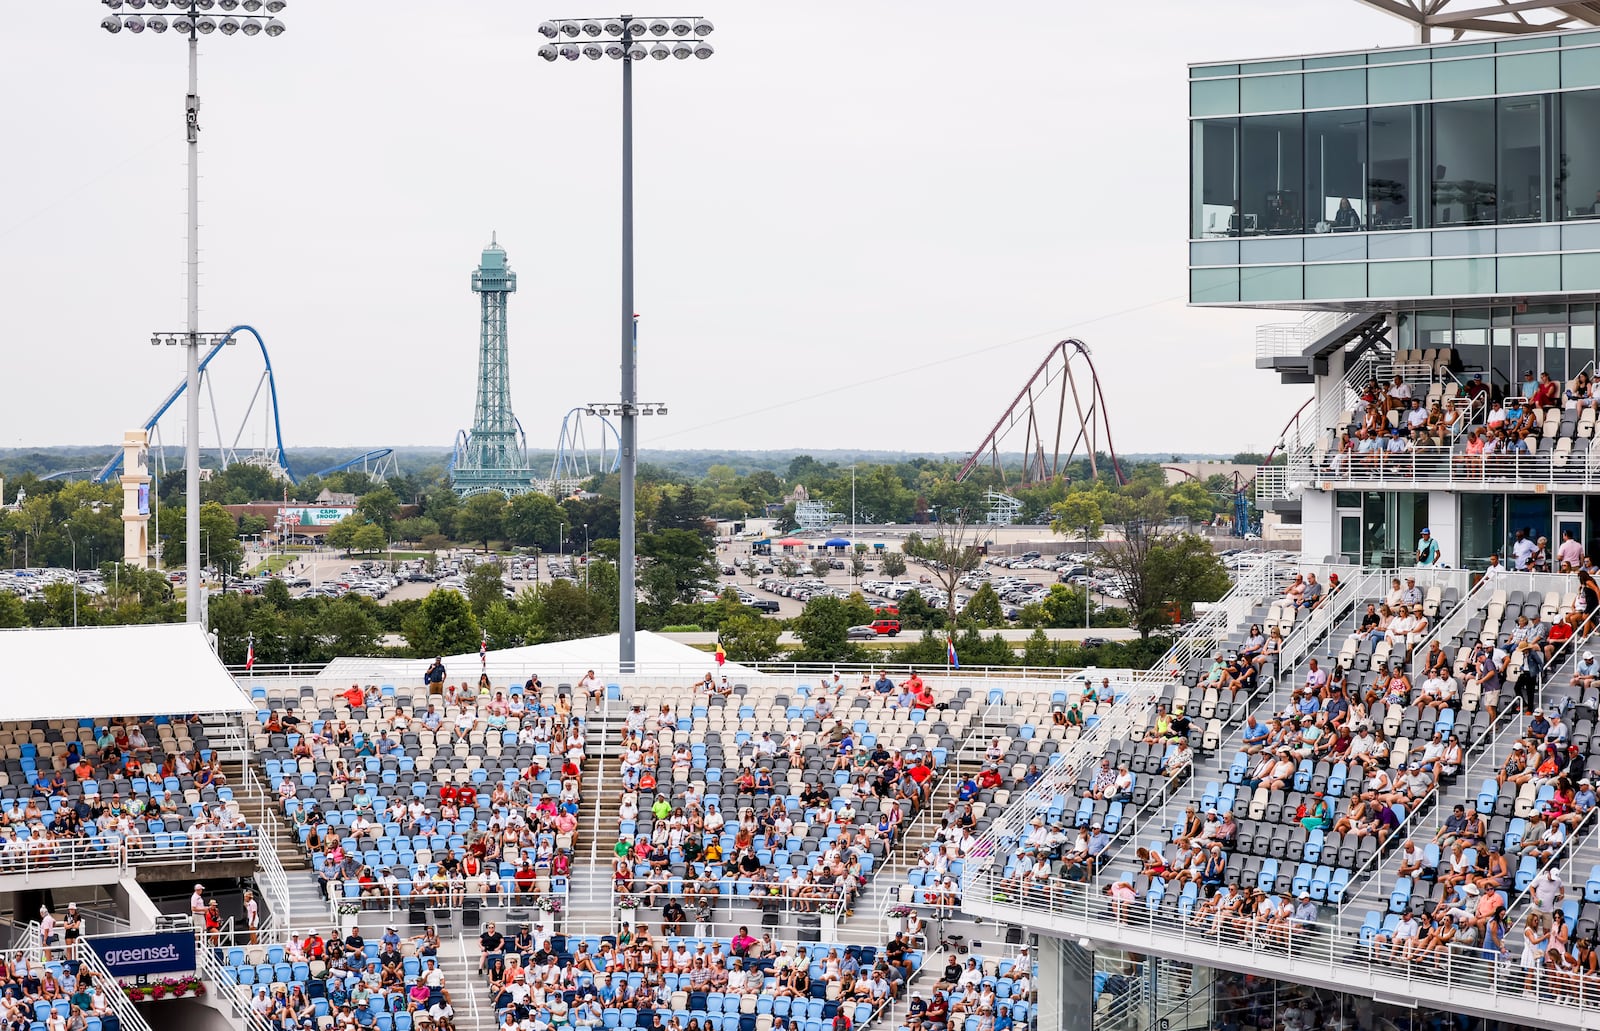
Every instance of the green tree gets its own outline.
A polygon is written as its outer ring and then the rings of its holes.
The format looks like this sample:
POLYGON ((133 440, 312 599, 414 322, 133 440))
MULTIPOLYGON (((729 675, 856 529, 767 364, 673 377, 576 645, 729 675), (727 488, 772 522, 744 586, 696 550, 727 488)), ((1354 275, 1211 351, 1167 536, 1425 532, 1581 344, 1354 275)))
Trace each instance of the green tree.
MULTIPOLYGON (((565 580, 557 580, 540 587, 531 602, 529 622, 541 642, 558 641, 587 637, 609 632, 615 628, 614 620, 608 622, 606 608, 580 584, 565 580)), ((591 585, 594 572, 591 568, 591 585)))
POLYGON ((497 649, 519 647, 530 642, 530 620, 519 610, 501 598, 489 604, 482 615, 482 627, 491 648, 497 649))
POLYGON ((848 628, 852 625, 850 611, 845 602, 831 594, 810 599, 800 616, 793 621, 792 628, 804 645, 795 654, 796 661, 829 662, 850 661, 860 657, 861 650, 847 639, 848 628))
MULTIPOLYGON (((218 569, 239 568, 242 563, 242 548, 236 537, 236 524, 233 518, 220 503, 208 502, 201 506, 200 523, 202 534, 202 562, 218 569)), ((185 559, 186 523, 184 510, 182 504, 162 506, 160 516, 164 539, 162 548, 163 562, 169 566, 183 566, 185 559)))
POLYGON ((883 573, 891 579, 897 579, 905 575, 907 568, 905 557, 901 552, 889 550, 885 552, 880 563, 880 567, 883 573))
POLYGON ((377 607, 371 600, 354 595, 347 595, 327 603, 318 620, 326 639, 328 650, 333 656, 346 655, 370 655, 376 651, 382 631, 374 612, 377 607))
POLYGON ((720 629, 720 639, 730 659, 736 662, 760 662, 770 660, 777 652, 781 627, 776 621, 749 614, 736 614, 725 620, 720 629))
POLYGON ((356 547, 358 531, 365 525, 360 516, 353 514, 341 519, 329 529, 324 538, 325 543, 331 548, 348 553, 356 547))
POLYGON ((1104 518, 1101 505, 1102 491, 1073 491, 1062 500, 1051 507, 1051 529, 1056 533, 1069 537, 1076 535, 1086 542, 1096 539, 1101 535, 1104 518))
POLYGON ((400 504, 394 492, 386 486, 380 486, 361 497, 357 504, 357 512, 369 522, 381 527, 386 535, 392 533, 400 504))
POLYGON ((969 599, 961 614, 962 623, 984 628, 1001 627, 1006 623, 999 597, 989 583, 983 583, 969 599))
POLYGON ((822 557, 815 557, 810 560, 809 565, 813 575, 819 578, 825 578, 828 574, 831 567, 829 559, 822 557))
POLYGON ((747 558, 740 569, 752 584, 756 581, 760 567, 753 556, 747 558))
POLYGON ((476 564, 466 578, 466 585, 467 596, 473 610, 481 619, 492 604, 505 602, 503 572, 499 562, 485 561, 476 564))
POLYGON ((420 541, 426 537, 439 534, 440 530, 438 523, 433 519, 426 517, 414 517, 400 520, 395 523, 394 532, 394 539, 402 541, 420 541))
POLYGON ((555 551, 561 534, 561 526, 567 515, 554 499, 544 493, 530 492, 513 497, 506 507, 503 529, 507 540, 521 546, 536 546, 547 551, 555 551))
POLYGON ((715 579, 716 571, 712 563, 712 551, 707 539, 694 531, 682 529, 665 529, 638 537, 638 553, 647 561, 641 580, 643 589, 652 606, 663 611, 673 605, 693 601, 696 592, 715 579))
POLYGON ((454 590, 436 589, 428 595, 405 625, 403 633, 415 654, 425 656, 459 654, 475 650, 480 643, 480 627, 467 599, 454 590))
POLYGON ((497 493, 483 493, 468 498, 456 517, 456 534, 458 539, 466 542, 480 541, 487 551, 491 540, 503 536, 503 518, 506 506, 505 498, 497 493))
POLYGON ((1227 590, 1227 572, 1205 539, 1191 534, 1172 534, 1165 529, 1169 520, 1190 502, 1176 498, 1162 485, 1135 484, 1110 498, 1106 521, 1117 528, 1119 540, 1109 542, 1103 550, 1100 564, 1114 573, 1123 582, 1130 623, 1147 639, 1155 629, 1173 622, 1173 608, 1186 609, 1196 601, 1215 599, 1227 590))
POLYGON ((851 553, 849 557, 849 568, 852 578, 858 581, 862 577, 866 570, 866 559, 864 555, 859 549, 851 553))
POLYGON ((355 551, 366 554, 371 554, 383 551, 388 543, 383 528, 375 523, 367 523, 357 528, 353 535, 351 545, 355 551))
POLYGON ((0 628, 20 628, 28 625, 23 600, 17 595, 8 591, 0 591, 0 628))

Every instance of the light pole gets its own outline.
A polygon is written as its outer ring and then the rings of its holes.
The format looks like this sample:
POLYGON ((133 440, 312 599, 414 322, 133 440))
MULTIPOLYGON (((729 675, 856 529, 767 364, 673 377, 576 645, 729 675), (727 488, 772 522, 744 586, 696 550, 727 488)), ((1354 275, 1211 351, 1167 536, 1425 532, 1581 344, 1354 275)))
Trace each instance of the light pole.
POLYGON ((280 36, 286 27, 275 16, 287 6, 285 0, 101 0, 110 11, 100 23, 108 33, 139 35, 147 30, 159 36, 169 30, 188 41, 188 86, 185 102, 187 154, 187 321, 184 333, 153 336, 152 343, 184 343, 186 350, 186 418, 185 441, 186 469, 186 573, 191 586, 186 596, 186 621, 194 623, 204 622, 204 604, 198 584, 200 563, 199 540, 200 484, 199 430, 199 354, 205 334, 199 332, 198 145, 200 103, 198 93, 198 38, 211 33, 280 36), (219 18, 208 13, 218 7, 225 15, 219 18), (147 6, 156 13, 143 14, 147 6), (159 13, 171 7, 173 14, 159 13))
POLYGON ((589 542, 588 523, 583 523, 584 535, 584 554, 585 576, 584 582, 585 590, 587 590, 589 585, 589 542))
POLYGON ((73 626, 78 627, 78 604, 77 600, 78 588, 78 583, 76 579, 76 554, 75 537, 72 532, 70 524, 64 524, 64 528, 68 534, 72 552, 72 574, 70 586, 72 591, 73 611, 73 626))
MULTIPOLYGON (((662 405, 638 405, 636 389, 636 312, 634 301, 632 90, 632 66, 648 58, 707 59, 715 52, 705 37, 714 30, 711 21, 699 17, 647 18, 625 15, 601 20, 560 20, 543 22, 538 31, 553 42, 539 46, 538 55, 548 61, 611 58, 622 63, 622 97, 621 300, 620 309, 621 397, 616 409, 620 419, 619 644, 619 672, 633 673, 635 658, 635 509, 634 486, 637 463, 637 414, 667 413, 662 405)), ((590 406, 593 415, 603 406, 590 406)))

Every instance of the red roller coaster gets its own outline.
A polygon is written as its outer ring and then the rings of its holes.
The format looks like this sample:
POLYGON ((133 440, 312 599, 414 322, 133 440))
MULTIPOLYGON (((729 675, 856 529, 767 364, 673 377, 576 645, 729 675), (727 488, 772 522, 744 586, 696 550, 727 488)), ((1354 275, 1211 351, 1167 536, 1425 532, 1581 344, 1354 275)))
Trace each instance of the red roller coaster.
POLYGON ((1092 474, 1097 476, 1101 446, 1109 456, 1111 469, 1119 484, 1128 482, 1116 454, 1100 382, 1086 344, 1072 338, 1055 343, 983 441, 963 465, 956 479, 963 480, 987 458, 995 471, 1003 477, 1000 446, 1019 426, 1023 428, 1021 480, 1025 483, 1045 481, 1063 474, 1082 446, 1092 474), (1080 358, 1088 377, 1081 391, 1072 362, 1080 358), (1076 423, 1070 444, 1063 457, 1062 439, 1076 423))

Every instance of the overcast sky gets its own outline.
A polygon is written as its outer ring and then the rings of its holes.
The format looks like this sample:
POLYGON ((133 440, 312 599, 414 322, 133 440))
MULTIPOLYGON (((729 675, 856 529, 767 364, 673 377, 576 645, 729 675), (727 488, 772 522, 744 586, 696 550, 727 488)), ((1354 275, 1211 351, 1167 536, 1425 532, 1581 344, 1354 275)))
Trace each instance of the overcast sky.
MULTIPOLYGON (((1090 343, 1100 374, 1121 451, 1266 449, 1308 393, 1252 368, 1254 326, 1299 317, 1186 308, 1186 63, 1409 43, 1406 26, 1348 0, 1146 0, 1142 3, 1007 2, 1003 19, 942 0, 712 0, 689 12, 715 21, 712 60, 649 62, 635 71, 640 398, 670 404, 671 416, 646 423, 641 447, 972 449, 1055 340, 1073 334, 1090 343)), ((478 309, 468 278, 493 230, 520 279, 509 311, 513 400, 533 447, 551 447, 568 407, 617 395, 620 69, 613 61, 546 64, 535 56, 540 18, 607 13, 511 0, 292 0, 282 38, 211 37, 201 44, 202 327, 255 324, 273 352, 286 444, 446 445, 473 417, 478 309)), ((182 374, 179 349, 150 347, 149 333, 184 326, 184 44, 173 36, 104 34, 95 0, 8 3, 1 37, 0 340, 9 361, 0 446, 111 443, 143 421, 182 374)), ((224 435, 232 439, 261 364, 242 348, 217 365, 224 435)))

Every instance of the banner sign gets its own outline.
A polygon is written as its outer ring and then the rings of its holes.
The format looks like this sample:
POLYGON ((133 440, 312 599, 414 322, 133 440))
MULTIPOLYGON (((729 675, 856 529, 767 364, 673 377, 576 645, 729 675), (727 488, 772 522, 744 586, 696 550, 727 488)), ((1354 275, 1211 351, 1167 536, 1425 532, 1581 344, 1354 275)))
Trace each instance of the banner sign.
POLYGON ((150 516, 149 497, 150 488, 149 484, 140 484, 138 487, 137 506, 137 514, 141 516, 150 516))
POLYGON ((109 937, 88 940, 113 977, 125 979, 160 974, 192 972, 196 970, 196 940, 193 931, 109 937))
POLYGON ((279 513, 280 525, 284 527, 323 527, 332 526, 353 513, 354 509, 350 507, 300 507, 296 508, 281 508, 279 513))

